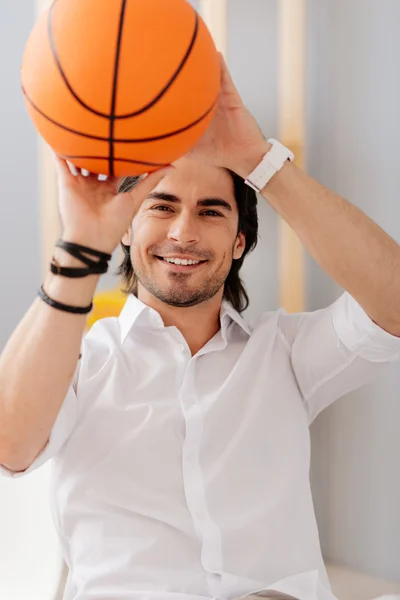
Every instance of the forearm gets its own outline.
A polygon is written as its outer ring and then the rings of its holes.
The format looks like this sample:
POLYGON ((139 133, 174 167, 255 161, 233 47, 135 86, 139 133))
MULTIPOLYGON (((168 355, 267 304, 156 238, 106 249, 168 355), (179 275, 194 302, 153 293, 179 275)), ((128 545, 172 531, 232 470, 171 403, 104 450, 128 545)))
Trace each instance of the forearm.
MULTIPOLYGON (((86 316, 67 313, 56 310, 37 298, 10 339, 0 358, 0 462, 21 471, 31 461, 32 461, 45 445, 73 378, 79 357, 82 338, 86 322, 86 316)), ((54 300, 74 306, 87 306, 91 303, 99 277, 95 276, 73 280, 49 274, 44 285, 45 292, 54 300)), ((80 267, 83 265, 56 248, 55 254, 63 266, 80 267)))
POLYGON ((313 179, 293 164, 288 163, 272 178, 263 191, 263 196, 294 230, 310 253, 318 263, 337 283, 351 294, 377 324, 390 333, 400 336, 400 246, 375 223, 360 210, 313 179))

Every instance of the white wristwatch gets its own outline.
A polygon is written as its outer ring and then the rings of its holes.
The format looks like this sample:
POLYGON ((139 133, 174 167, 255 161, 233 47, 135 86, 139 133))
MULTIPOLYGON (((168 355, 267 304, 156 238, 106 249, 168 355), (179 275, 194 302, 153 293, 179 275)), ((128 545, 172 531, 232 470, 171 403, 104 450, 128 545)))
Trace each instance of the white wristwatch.
POLYGON ((272 177, 283 167, 287 160, 293 161, 295 159, 295 155, 286 147, 275 139, 269 139, 268 141, 272 146, 271 150, 265 155, 262 161, 258 166, 248 177, 245 181, 246 184, 259 193, 263 190, 272 177))

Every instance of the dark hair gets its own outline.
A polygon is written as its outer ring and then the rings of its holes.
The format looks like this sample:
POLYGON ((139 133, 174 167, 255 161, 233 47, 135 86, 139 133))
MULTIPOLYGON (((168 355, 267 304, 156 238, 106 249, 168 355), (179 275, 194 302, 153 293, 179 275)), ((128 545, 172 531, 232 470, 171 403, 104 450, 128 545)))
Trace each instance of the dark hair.
MULTIPOLYGON (((233 180, 235 197, 238 206, 239 220, 238 233, 242 232, 245 236, 246 240, 245 250, 241 258, 233 261, 232 267, 226 280, 225 285, 224 296, 238 312, 242 312, 249 306, 249 299, 239 273, 246 255, 250 253, 256 246, 258 241, 258 229, 257 198, 256 194, 251 188, 247 186, 242 178, 232 171, 228 170, 233 180)), ((125 286, 124 292, 128 294, 132 293, 137 295, 137 282, 131 260, 130 251, 130 247, 122 243, 121 244, 124 254, 124 259, 117 271, 117 275, 122 276, 125 286)), ((120 193, 131 191, 139 181, 140 177, 127 177, 122 182, 119 188, 120 193)))

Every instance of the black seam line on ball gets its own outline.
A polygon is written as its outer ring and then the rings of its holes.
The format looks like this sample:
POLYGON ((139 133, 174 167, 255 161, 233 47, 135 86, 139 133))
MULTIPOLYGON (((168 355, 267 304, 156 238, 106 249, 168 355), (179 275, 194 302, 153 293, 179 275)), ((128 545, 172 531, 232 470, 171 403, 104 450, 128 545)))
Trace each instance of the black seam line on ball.
MULTIPOLYGON (((115 120, 119 120, 126 119, 138 116, 152 107, 161 99, 170 88, 179 75, 190 56, 198 36, 199 24, 199 17, 197 12, 193 9, 195 16, 195 26, 193 35, 188 49, 182 61, 177 70, 165 86, 157 96, 144 107, 131 113, 120 115, 115 115, 115 120)), ((64 82, 69 91, 78 103, 91 113, 103 118, 109 119, 110 115, 97 110, 91 107, 83 101, 73 89, 62 67, 57 50, 53 33, 53 24, 54 10, 57 0, 55 0, 49 12, 48 27, 48 33, 53 56, 57 67, 64 82)))
POLYGON ((118 80, 120 61, 122 42, 122 38, 124 26, 126 10, 127 0, 122 0, 119 27, 114 70, 112 96, 111 103, 110 126, 109 130, 110 134, 109 151, 109 173, 112 178, 114 175, 114 150, 115 152, 114 144, 115 122, 115 115, 118 87, 118 80))
MULTIPOLYGON (((112 141, 116 143, 122 143, 126 144, 135 143, 144 143, 162 140, 182 133, 194 127, 207 117, 216 105, 219 99, 219 93, 217 98, 206 112, 199 118, 185 127, 179 129, 165 134, 147 138, 125 139, 120 139, 116 138, 112 141)), ((35 105, 28 95, 23 87, 21 87, 26 99, 30 104, 34 110, 47 120, 58 127, 73 134, 89 139, 107 142, 111 142, 109 137, 94 136, 90 134, 86 134, 76 130, 67 127, 61 124, 49 117, 35 105)))
MULTIPOLYGON (((162 168, 170 166, 166 163, 157 163, 139 160, 130 159, 114 157, 114 162, 116 163, 120 162, 136 164, 149 166, 153 166, 162 168)), ((92 160, 101 160, 108 161, 110 157, 106 156, 84 156, 60 155, 62 159, 71 160, 85 159, 92 160)))
POLYGON ((155 98, 142 108, 132 113, 117 116, 116 119, 125 119, 134 117, 138 116, 142 114, 154 106, 166 93, 170 88, 177 78, 183 69, 191 54, 196 41, 198 36, 199 20, 197 12, 193 9, 195 14, 195 26, 194 31, 189 47, 184 56, 179 66, 168 82, 165 86, 155 98))

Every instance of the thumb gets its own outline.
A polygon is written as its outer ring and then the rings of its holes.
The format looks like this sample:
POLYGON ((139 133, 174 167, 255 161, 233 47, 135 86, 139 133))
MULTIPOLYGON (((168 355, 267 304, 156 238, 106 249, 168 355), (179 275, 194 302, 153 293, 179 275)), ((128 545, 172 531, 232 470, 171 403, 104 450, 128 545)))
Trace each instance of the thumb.
POLYGON ((123 195, 138 197, 142 196, 144 198, 151 192, 166 175, 175 168, 172 166, 167 166, 151 173, 147 173, 140 176, 121 178, 118 183, 119 193, 123 195))
POLYGON ((150 193, 167 175, 176 168, 172 166, 169 166, 150 173, 144 174, 139 180, 137 184, 134 189, 139 195, 146 194, 150 193))
POLYGON ((131 220, 137 212, 144 201, 157 186, 175 167, 169 166, 170 167, 163 168, 149 174, 146 174, 137 179, 130 190, 122 193, 121 198, 130 198, 129 205, 132 211, 131 220))
POLYGON ((56 172, 59 179, 64 179, 71 175, 66 163, 59 155, 52 151, 52 154, 54 162, 56 172))

